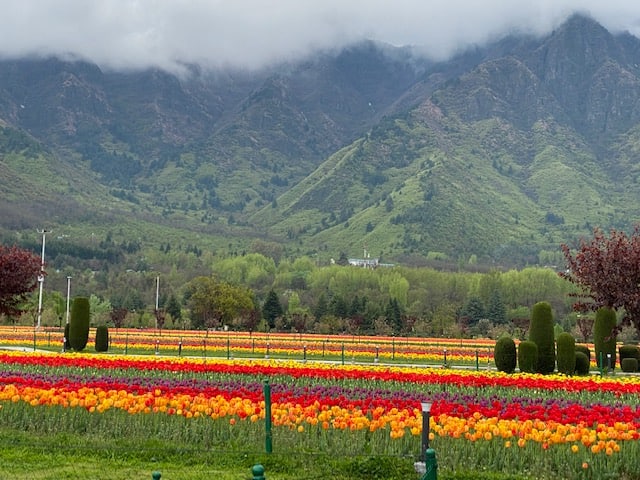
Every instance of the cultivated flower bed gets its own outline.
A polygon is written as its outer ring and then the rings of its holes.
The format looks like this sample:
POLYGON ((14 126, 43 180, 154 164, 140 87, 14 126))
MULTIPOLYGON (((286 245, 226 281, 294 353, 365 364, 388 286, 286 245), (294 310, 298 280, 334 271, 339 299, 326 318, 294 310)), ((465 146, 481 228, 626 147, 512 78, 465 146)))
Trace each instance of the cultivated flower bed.
POLYGON ((170 444, 188 444, 195 447, 252 452, 265 451, 265 381, 271 390, 274 452, 327 453, 335 455, 406 455, 412 462, 420 452, 422 425, 421 401, 433 402, 430 425, 431 446, 436 450, 441 471, 477 469, 521 473, 544 478, 600 478, 609 473, 620 479, 639 471, 640 383, 635 377, 565 377, 557 375, 507 375, 490 371, 405 367, 273 360, 209 359, 184 357, 0 352, 0 422, 14 428, 42 431, 86 431, 88 435, 140 437, 152 434, 170 444))

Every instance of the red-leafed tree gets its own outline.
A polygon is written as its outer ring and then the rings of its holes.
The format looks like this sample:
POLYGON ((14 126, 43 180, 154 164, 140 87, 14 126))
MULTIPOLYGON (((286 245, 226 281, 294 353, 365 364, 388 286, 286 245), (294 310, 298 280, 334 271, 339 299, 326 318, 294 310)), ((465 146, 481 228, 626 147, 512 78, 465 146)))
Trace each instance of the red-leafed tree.
POLYGON ((45 275, 45 271, 41 271, 41 257, 27 250, 22 249, 15 246, 11 247, 0 245, 0 314, 4 314, 10 316, 19 315, 25 310, 22 306, 26 299, 28 294, 36 289, 38 282, 38 277, 40 274, 45 275))
POLYGON ((566 243, 561 246, 567 265, 567 270, 559 275, 580 288, 579 292, 575 294, 576 300, 573 306, 575 310, 580 312, 595 311, 602 307, 607 307, 617 311, 624 310, 622 325, 633 325, 640 333, 640 225, 637 225, 630 236, 621 231, 612 230, 608 238, 600 228, 594 229, 594 237, 589 241, 581 240, 575 253, 566 243))
POLYGON ((154 316, 155 314, 157 328, 161 331, 164 326, 164 325, 166 318, 166 310, 164 309, 155 309, 154 312, 154 316))
POLYGON ((120 328, 124 325, 124 321, 128 313, 128 309, 121 307, 113 307, 110 313, 110 317, 116 329, 116 330, 120 328))

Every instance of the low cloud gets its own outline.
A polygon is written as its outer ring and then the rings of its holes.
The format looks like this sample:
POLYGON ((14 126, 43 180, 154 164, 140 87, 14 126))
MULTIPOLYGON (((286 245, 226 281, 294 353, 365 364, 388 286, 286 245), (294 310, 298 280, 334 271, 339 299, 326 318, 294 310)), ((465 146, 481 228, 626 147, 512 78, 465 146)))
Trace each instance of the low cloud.
POLYGON ((317 49, 336 48, 365 38, 392 44, 414 46, 433 58, 442 59, 469 45, 480 44, 512 32, 546 34, 574 12, 587 13, 612 31, 628 31, 640 37, 640 3, 623 0, 541 0, 534 2, 515 0, 486 0, 482 2, 463 0, 397 0, 393 2, 377 0, 277 0, 103 0, 98 2, 83 0, 22 0, 4 4, 0 25, 0 57, 11 58, 30 56, 59 56, 89 60, 109 69, 135 69, 153 66, 171 70, 179 69, 185 63, 197 63, 206 67, 233 66, 247 68, 257 68, 273 62, 302 57, 317 49))

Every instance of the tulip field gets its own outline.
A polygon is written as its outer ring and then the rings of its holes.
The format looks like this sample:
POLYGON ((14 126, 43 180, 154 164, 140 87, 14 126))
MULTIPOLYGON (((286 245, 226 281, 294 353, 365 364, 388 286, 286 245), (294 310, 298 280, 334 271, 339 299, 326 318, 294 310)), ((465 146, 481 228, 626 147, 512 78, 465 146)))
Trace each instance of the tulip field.
MULTIPOLYGON (((230 358, 275 358, 287 360, 343 360, 347 362, 379 362, 404 364, 411 363, 425 365, 430 364, 477 365, 485 368, 493 364, 493 350, 495 342, 487 339, 457 339, 369 336, 264 333, 176 330, 149 331, 128 328, 110 331, 110 351, 114 353, 133 354, 157 354, 169 356, 186 356, 230 358)), ((0 326, 0 346, 26 346, 34 349, 61 350, 63 337, 58 329, 36 331, 32 328, 0 326)), ((91 335, 88 344, 89 349, 95 340, 91 335)))
MULTIPOLYGON (((430 446, 436 450, 440 478, 474 478, 467 472, 510 474, 509 478, 564 479, 640 479, 640 378, 621 374, 568 377, 558 375, 504 374, 486 367, 486 356, 477 364, 480 349, 488 356, 489 342, 460 346, 460 341, 438 344, 431 358, 418 350, 423 339, 359 339, 359 350, 344 337, 272 336, 269 356, 261 337, 257 351, 252 338, 234 338, 247 346, 243 356, 223 338, 219 346, 211 339, 209 355, 203 355, 200 337, 192 342, 188 332, 163 332, 162 339, 173 339, 158 347, 158 337, 129 331, 125 347, 114 343, 109 353, 80 353, 60 352, 58 333, 54 334, 53 349, 47 350, 47 339, 30 332, 2 327, 0 342, 0 426, 35 433, 85 432, 88 438, 154 438, 164 445, 263 457, 269 447, 273 455, 324 456, 331 458, 394 458, 411 468, 420 455, 422 434, 422 401, 431 403, 429 430, 430 446), (287 342, 306 345, 303 359, 298 349, 288 359, 279 347, 287 342), (438 350, 446 348, 451 363, 465 368, 447 366, 438 350), (271 432, 267 443, 266 416, 270 409, 271 432), (183 342, 178 356, 174 340, 180 334, 183 342), (268 390, 271 402, 264 402, 268 390)), ((305 478, 299 475, 266 478, 305 478)))

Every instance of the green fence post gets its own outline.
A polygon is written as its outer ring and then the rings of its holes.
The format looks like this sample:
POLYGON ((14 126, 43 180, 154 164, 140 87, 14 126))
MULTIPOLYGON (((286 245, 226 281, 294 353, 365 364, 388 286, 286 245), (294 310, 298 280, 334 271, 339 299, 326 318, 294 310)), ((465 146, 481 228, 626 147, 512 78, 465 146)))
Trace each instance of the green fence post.
POLYGON ((268 380, 265 380, 264 385, 265 412, 265 449, 266 453, 272 453, 272 429, 271 406, 271 388, 268 380))
POLYGON ((600 376, 603 376, 603 370, 604 372, 603 365, 603 353, 601 350, 599 353, 599 358, 598 365, 600 373, 600 376))
POLYGON ((230 339, 228 335, 227 337, 227 360, 231 359, 230 358, 230 339))
POLYGON ((124 354, 126 355, 128 352, 128 331, 125 336, 125 347, 124 354))
POLYGON ((430 448, 425 451, 425 472, 421 479, 422 480, 437 480, 437 464, 435 450, 430 448))
POLYGON ((479 371, 479 353, 477 348, 475 352, 476 356, 476 371, 479 371))
POLYGON ((342 345, 341 356, 341 362, 343 366, 345 363, 345 346, 343 341, 342 345))
POLYGON ((257 464, 252 467, 252 476, 253 474, 252 480, 266 480, 266 478, 264 474, 265 470, 263 466, 261 464, 257 464))
POLYGON ((36 331, 34 328, 33 341, 33 350, 35 353, 36 349, 36 331))

